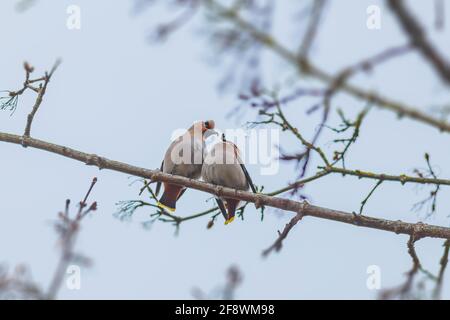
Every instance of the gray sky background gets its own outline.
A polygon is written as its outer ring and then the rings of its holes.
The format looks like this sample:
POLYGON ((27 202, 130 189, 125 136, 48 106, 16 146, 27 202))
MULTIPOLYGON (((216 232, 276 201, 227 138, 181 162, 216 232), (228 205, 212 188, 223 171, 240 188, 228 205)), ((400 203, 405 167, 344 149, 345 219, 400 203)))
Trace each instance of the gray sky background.
MULTIPOLYGON (((199 287, 208 292, 224 282, 225 270, 232 264, 239 265, 244 275, 244 281, 237 293, 237 298, 352 298, 373 299, 377 293, 366 288, 366 268, 370 265, 380 265, 382 289, 399 284, 411 263, 406 248, 407 237, 306 217, 289 235, 281 252, 262 260, 260 252, 275 240, 277 230, 282 228, 291 215, 269 210, 262 224, 255 209, 247 210, 245 222, 238 220, 226 227, 221 220, 210 230, 206 230, 207 218, 184 223, 177 238, 171 225, 158 223, 146 231, 138 222, 147 218, 148 212, 140 211, 129 224, 113 217, 117 201, 137 198, 138 186, 128 186, 133 179, 118 173, 98 170, 50 153, 0 143, 0 262, 25 263, 31 266, 34 279, 44 285, 48 284, 57 261, 56 237, 51 225, 67 197, 77 202, 85 192, 93 175, 100 179, 91 197, 99 202, 99 210, 84 222, 76 249, 95 260, 92 268, 82 270, 82 287, 79 291, 61 290, 60 298, 76 299, 85 298, 191 298, 191 288, 199 287)), ((2 42, 0 65, 0 89, 16 89, 24 82, 22 64, 25 59, 37 68, 37 76, 50 67, 58 56, 64 61, 55 74, 33 126, 32 135, 38 138, 148 168, 158 168, 173 129, 189 127, 194 120, 214 118, 221 129, 239 127, 257 116, 250 110, 238 118, 226 118, 229 111, 238 104, 235 91, 223 95, 216 91, 222 70, 205 63, 210 47, 198 37, 198 23, 183 29, 162 45, 150 45, 147 40, 148 32, 162 17, 161 12, 149 10, 137 16, 132 14, 133 1, 41 1, 24 13, 17 13, 14 8, 16 1, 0 1, 0 31, 2 42), (71 3, 81 6, 82 30, 68 30, 66 9, 71 3)), ((352 148, 347 161, 348 167, 395 174, 410 173, 413 168, 426 166, 422 154, 429 152, 440 176, 449 177, 449 135, 410 120, 399 121, 391 112, 372 110, 357 142, 352 148)), ((330 72, 336 72, 348 64, 407 41, 382 1, 331 1, 312 53, 313 60, 330 72), (382 7, 382 28, 376 32, 366 29, 366 9, 371 3, 382 7)), ((418 54, 412 53, 384 64, 369 76, 361 74, 352 80, 360 85, 423 108, 448 102, 448 92, 418 54)), ((314 204, 346 211, 356 211, 374 182, 335 175, 307 185, 305 192, 314 204)), ((385 182, 366 205, 365 212, 374 216, 415 222, 425 216, 410 210, 414 203, 428 196, 429 188, 385 182)), ((19 101, 19 106, 12 118, 8 112, 0 112, 0 131, 22 133, 34 96, 28 95, 19 101)), ((276 31, 286 43, 298 46, 299 31, 290 24, 295 17, 286 0, 278 2, 276 31)), ((261 176, 257 166, 248 166, 254 182, 268 190, 277 189, 293 179, 293 165, 283 164, 276 176, 261 176)), ((304 112, 312 103, 306 98, 288 106, 286 111, 304 133, 311 137, 319 116, 307 117, 304 112)), ((417 244, 417 250, 424 266, 436 273, 442 252, 441 241, 424 239, 417 244)), ((207 194, 189 190, 179 203, 178 215, 190 214, 211 207, 207 194)), ((291 75, 293 71, 268 55, 265 72, 270 86, 291 75)), ((450 209, 448 189, 444 187, 438 199, 438 213, 426 222, 448 226, 450 209)), ((433 8, 429 1, 410 1, 428 27, 433 24, 433 8)), ((340 94, 333 102, 353 115, 364 106, 362 102, 340 94)), ((450 47, 448 26, 444 32, 432 34, 441 51, 448 54, 450 47)), ((298 144, 287 134, 281 134, 283 149, 298 151, 298 144)), ((327 133, 320 141, 329 153, 335 149, 328 143, 333 136, 327 133)), ((450 292, 444 288, 444 297, 449 298, 450 292)), ((304 24, 292 24, 300 30, 304 24)))

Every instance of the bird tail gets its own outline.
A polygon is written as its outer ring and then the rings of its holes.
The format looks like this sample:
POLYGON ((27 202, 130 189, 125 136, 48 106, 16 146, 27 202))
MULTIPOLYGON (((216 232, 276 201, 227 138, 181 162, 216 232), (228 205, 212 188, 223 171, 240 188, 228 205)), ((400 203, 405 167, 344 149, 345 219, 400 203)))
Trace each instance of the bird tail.
POLYGON ((179 196, 183 188, 177 186, 165 184, 164 192, 157 204, 158 207, 170 213, 171 213, 175 212, 176 208, 176 203, 179 196))
POLYGON ((226 225, 232 222, 234 222, 233 221, 235 217, 235 212, 238 205, 239 201, 234 199, 226 199, 226 205, 228 214, 226 219, 225 224, 226 225))

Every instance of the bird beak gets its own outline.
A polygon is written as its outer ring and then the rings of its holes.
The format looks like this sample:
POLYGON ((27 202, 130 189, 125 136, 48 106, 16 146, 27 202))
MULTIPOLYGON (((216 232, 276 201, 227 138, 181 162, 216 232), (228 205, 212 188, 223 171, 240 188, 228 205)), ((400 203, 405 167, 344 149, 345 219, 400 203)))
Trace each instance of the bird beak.
POLYGON ((212 129, 209 129, 205 131, 204 134, 204 139, 206 139, 211 136, 214 135, 218 135, 220 134, 216 131, 212 129))

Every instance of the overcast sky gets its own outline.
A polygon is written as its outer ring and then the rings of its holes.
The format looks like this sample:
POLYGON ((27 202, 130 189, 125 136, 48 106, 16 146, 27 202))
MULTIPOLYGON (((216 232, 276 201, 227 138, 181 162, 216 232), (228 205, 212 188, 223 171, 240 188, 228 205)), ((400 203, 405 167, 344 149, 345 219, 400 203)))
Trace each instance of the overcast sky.
MULTIPOLYGON (((138 223, 148 218, 149 211, 139 211, 130 223, 114 218, 118 200, 136 199, 139 187, 128 185, 135 179, 120 173, 98 170, 56 155, 0 142, 0 261, 12 266, 23 262, 30 266, 35 280, 46 288, 56 265, 58 249, 52 223, 68 198, 79 202, 94 175, 99 179, 91 197, 99 203, 99 210, 84 221, 76 250, 93 259, 93 267, 82 269, 81 290, 61 289, 60 298, 76 299, 85 298, 192 298, 192 287, 198 287, 209 292, 224 282, 226 269, 234 263, 242 270, 244 280, 235 297, 245 299, 274 298, 375 298, 378 292, 367 288, 367 266, 380 266, 382 289, 399 284, 412 263, 405 247, 408 237, 307 217, 290 233, 281 252, 262 260, 261 251, 272 243, 292 214, 268 210, 262 223, 256 209, 248 208, 244 221, 237 220, 225 227, 221 220, 211 229, 206 229, 208 217, 183 223, 177 237, 172 225, 157 223, 148 231, 138 223)), ((57 57, 64 61, 55 74, 33 126, 32 134, 38 138, 151 169, 158 168, 174 129, 189 127, 197 119, 214 119, 221 129, 240 128, 257 116, 251 111, 229 118, 225 117, 238 104, 236 89, 222 95, 216 90, 222 71, 206 62, 210 48, 198 35, 198 23, 181 30, 162 45, 148 43, 149 30, 164 16, 151 10, 133 15, 133 1, 59 1, 41 0, 22 14, 15 10, 15 0, 0 1, 0 32, 2 43, 0 66, 0 89, 18 89, 23 81, 22 63, 26 60, 36 67, 36 75, 50 68, 57 57), (72 4, 81 7, 81 30, 68 30, 66 8, 72 4)), ((450 177, 449 135, 410 120, 399 120, 393 113, 373 109, 349 155, 347 165, 352 168, 395 174, 411 173, 413 168, 426 166, 422 155, 429 151, 440 177, 450 177)), ((391 46, 405 43, 406 39, 381 1, 331 1, 311 54, 313 61, 332 72, 391 46), (382 8, 382 26, 379 31, 366 28, 366 8, 373 3, 382 8)), ((359 85, 427 110, 432 106, 448 102, 448 93, 433 72, 419 55, 413 53, 386 63, 369 76, 361 75, 353 79, 359 85)), ((373 182, 335 175, 310 184, 303 190, 313 204, 351 212, 358 210, 361 201, 373 186, 373 182)), ((410 211, 414 203, 428 196, 429 188, 385 182, 366 205, 365 212, 373 216, 416 222, 426 214, 410 211)), ((0 112, 1 131, 21 134, 35 96, 28 94, 20 100, 16 113, 0 112)), ((296 48, 303 23, 291 23, 297 16, 281 1, 277 11, 276 30, 282 33, 282 40, 296 48)), ((255 183, 273 191, 294 179, 292 164, 283 164, 274 176, 262 176, 257 164, 248 167, 255 183)), ((287 113, 307 136, 311 136, 319 118, 306 116, 305 111, 312 102, 300 100, 286 108, 287 113)), ((214 206, 207 194, 189 190, 179 203, 177 214, 185 216, 214 206)), ((437 273, 442 241, 425 239, 417 243, 417 251, 425 267, 437 273)), ((275 59, 268 59, 266 73, 269 87, 292 75, 292 71, 275 59)), ((448 189, 444 187, 438 199, 438 213, 425 222, 447 226, 450 209, 448 189)), ((333 102, 353 115, 364 106, 362 102, 340 94, 333 102)), ((432 26, 434 8, 427 1, 411 1, 427 26, 432 26)), ((442 52, 450 51, 449 30, 433 35, 442 52)), ((299 151, 299 147, 289 135, 282 133, 279 140, 285 150, 299 151)), ((331 133, 327 132, 320 141, 326 151, 332 153, 331 133)), ((450 292, 444 290, 444 297, 450 297, 450 292)))

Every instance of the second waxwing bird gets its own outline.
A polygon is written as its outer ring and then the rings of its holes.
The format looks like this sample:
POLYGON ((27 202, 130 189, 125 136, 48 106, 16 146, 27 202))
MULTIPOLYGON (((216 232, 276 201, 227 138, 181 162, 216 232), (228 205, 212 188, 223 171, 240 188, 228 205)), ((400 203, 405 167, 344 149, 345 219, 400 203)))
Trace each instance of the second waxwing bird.
MULTIPOLYGON (((206 182, 231 188, 246 191, 251 188, 254 193, 256 193, 256 189, 241 159, 238 147, 233 143, 225 139, 225 135, 222 135, 222 140, 214 145, 209 153, 206 155, 202 170, 202 179, 206 182)), ((225 224, 228 224, 234 220, 235 212, 241 201, 230 198, 216 198, 217 204, 225 219, 225 224)))
MULTIPOLYGON (((187 131, 187 132, 172 142, 166 152, 161 165, 161 171, 165 173, 182 176, 187 178, 196 179, 200 179, 205 152, 205 139, 213 134, 218 134, 214 130, 215 124, 213 120, 195 122, 187 131)), ((185 187, 163 182, 164 188, 164 193, 156 204, 161 208, 171 213, 175 211, 177 200, 182 196, 186 189, 185 187)), ((161 182, 158 182, 156 188, 155 195, 158 196, 161 186, 161 182)))

